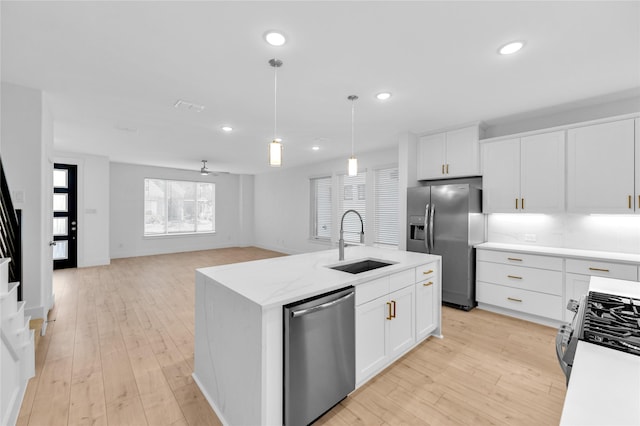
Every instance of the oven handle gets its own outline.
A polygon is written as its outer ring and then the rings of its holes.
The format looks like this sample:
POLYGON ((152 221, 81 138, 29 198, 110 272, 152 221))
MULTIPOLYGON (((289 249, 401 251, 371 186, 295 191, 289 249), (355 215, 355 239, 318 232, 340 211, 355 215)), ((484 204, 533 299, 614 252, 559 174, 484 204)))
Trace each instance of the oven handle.
POLYGON ((567 348, 568 344, 570 338, 572 333, 572 327, 568 324, 564 324, 560 326, 560 327, 556 336, 556 354, 561 368, 566 378, 567 385, 568 384, 571 371, 571 367, 563 358, 565 352, 567 348))

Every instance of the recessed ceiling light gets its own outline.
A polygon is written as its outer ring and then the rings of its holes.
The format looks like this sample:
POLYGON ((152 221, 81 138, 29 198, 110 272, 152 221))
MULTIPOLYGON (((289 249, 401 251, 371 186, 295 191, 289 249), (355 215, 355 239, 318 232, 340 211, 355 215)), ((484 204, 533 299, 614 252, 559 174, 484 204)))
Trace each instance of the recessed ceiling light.
POLYGON ((498 52, 503 55, 509 55, 517 52, 522 49, 524 45, 524 41, 514 41, 516 42, 511 42, 506 44, 499 48, 498 52))
POLYGON ((285 44, 286 43, 286 39, 284 35, 280 32, 273 30, 269 30, 271 31, 267 31, 264 35, 264 38, 267 42, 268 43, 273 46, 281 46, 285 44))
POLYGON ((222 130, 225 132, 230 132, 234 129, 232 127, 228 126, 224 125, 226 126, 222 126, 221 129, 222 130))
POLYGON ((318 146, 314 146, 313 145, 312 150, 317 151, 321 148, 318 146))
POLYGON ((391 97, 391 93, 389 92, 383 92, 376 94, 376 98, 379 100, 384 101, 382 100, 387 100, 391 97))

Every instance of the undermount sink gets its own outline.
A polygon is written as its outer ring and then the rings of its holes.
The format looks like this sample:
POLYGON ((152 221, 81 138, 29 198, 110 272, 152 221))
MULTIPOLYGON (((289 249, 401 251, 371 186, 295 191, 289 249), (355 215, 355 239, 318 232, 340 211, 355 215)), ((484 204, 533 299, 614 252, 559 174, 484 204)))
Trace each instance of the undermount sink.
POLYGON ((329 268, 353 274, 357 274, 384 267, 392 265, 397 262, 390 262, 372 259, 366 259, 350 263, 333 266, 330 266, 329 268))

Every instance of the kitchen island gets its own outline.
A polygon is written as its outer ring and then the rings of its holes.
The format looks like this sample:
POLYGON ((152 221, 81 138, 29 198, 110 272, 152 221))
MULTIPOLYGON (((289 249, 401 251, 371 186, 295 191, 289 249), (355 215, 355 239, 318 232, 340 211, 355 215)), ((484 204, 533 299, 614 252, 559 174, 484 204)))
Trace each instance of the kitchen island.
MULTIPOLYGON (((283 305, 349 286, 356 288, 356 305, 366 306, 389 295, 381 296, 380 289, 386 285, 387 292, 399 287, 398 282, 404 282, 402 292, 411 291, 411 338, 401 346, 402 352, 394 351, 383 359, 376 358, 375 363, 359 366, 365 373, 356 382, 360 385, 428 336, 441 334, 441 297, 440 256, 362 246, 352 246, 345 250, 345 260, 339 262, 337 249, 324 251, 200 269, 196 271, 195 319, 194 379, 223 424, 282 424, 283 406, 283 305), (356 274, 330 269, 331 266, 351 263, 361 259, 373 259, 385 261, 392 265, 356 274), (420 300, 428 300, 429 315, 426 327, 415 326, 424 307, 420 300), (418 298, 416 290, 428 289, 430 297, 426 299, 418 298)), ((358 325, 368 317, 359 320, 356 313, 356 358, 369 362, 369 358, 360 356, 357 352, 369 351, 368 346, 359 344, 358 332, 370 332, 370 324, 363 328, 358 325)))

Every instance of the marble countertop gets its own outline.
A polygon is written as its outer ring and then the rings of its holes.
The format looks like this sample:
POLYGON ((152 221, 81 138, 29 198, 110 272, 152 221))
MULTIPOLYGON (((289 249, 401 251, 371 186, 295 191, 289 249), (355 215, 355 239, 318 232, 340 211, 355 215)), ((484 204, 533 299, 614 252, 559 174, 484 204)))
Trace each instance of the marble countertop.
POLYGON ((608 260, 625 263, 640 264, 640 254, 587 250, 567 248, 541 246, 518 244, 511 244, 487 242, 476 245, 475 248, 480 249, 487 249, 503 251, 514 251, 522 253, 559 256, 580 259, 595 259, 608 260))
MULTIPOLYGON (((640 425, 640 356, 626 353, 579 340, 577 348, 569 385, 566 395, 560 424, 564 426, 581 425, 640 425)), ((636 298, 640 298, 640 282, 595 277, 591 277, 589 290, 636 298)))
POLYGON ((419 266, 441 258, 440 256, 365 246, 351 246, 345 248, 345 260, 339 262, 337 249, 281 257, 233 264, 197 269, 198 272, 263 307, 263 309, 282 305, 351 285, 356 286, 361 283, 419 266), (326 267, 349 263, 367 258, 394 262, 393 265, 357 274, 353 274, 331 269, 326 267))

